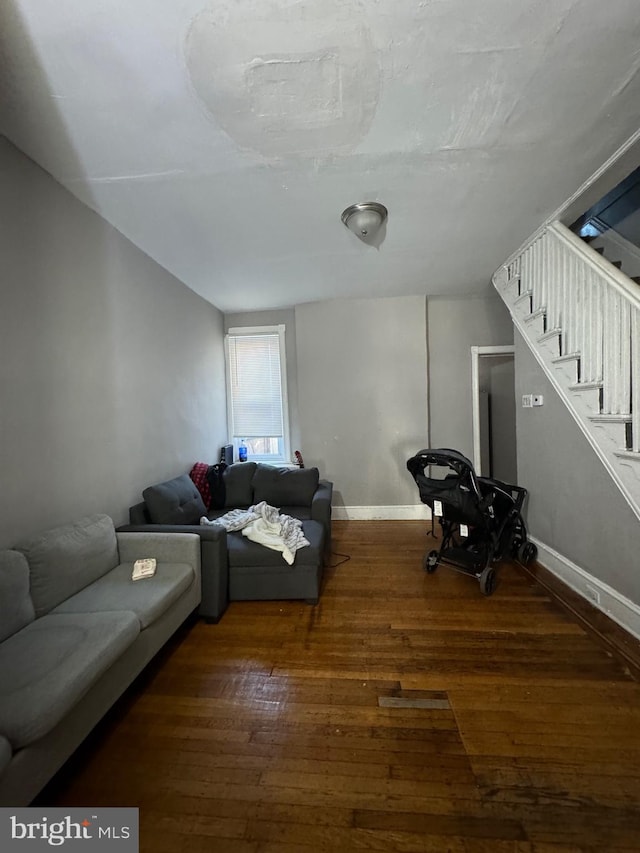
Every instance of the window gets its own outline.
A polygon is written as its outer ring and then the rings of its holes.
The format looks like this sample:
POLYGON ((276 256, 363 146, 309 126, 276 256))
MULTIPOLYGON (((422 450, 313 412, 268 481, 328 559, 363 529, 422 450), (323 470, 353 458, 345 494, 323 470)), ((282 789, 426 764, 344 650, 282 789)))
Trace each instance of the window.
POLYGON ((248 458, 257 461, 288 462, 290 457, 289 448, 286 386, 284 325, 272 327, 235 328, 229 329, 226 340, 227 377, 228 384, 227 403, 230 440, 234 447, 234 458, 238 460, 238 449, 243 440, 247 446, 248 458))

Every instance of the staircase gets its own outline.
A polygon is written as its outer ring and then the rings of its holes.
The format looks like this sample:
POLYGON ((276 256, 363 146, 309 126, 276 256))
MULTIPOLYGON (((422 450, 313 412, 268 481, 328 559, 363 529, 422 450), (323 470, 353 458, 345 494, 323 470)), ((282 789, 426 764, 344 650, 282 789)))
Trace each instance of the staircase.
POLYGON ((555 222, 542 229, 494 274, 493 283, 510 310, 514 323, 584 434, 618 486, 636 515, 640 520, 640 286, 559 222, 555 222))

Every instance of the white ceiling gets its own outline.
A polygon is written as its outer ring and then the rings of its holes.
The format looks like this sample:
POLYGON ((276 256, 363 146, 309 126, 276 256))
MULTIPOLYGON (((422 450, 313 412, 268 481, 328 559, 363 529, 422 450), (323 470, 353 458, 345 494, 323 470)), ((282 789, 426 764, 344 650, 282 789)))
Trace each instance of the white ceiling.
POLYGON ((485 290, 495 268, 637 130, 640 98, 640 8, 637 0, 211 0, 3 0, 0 16, 4 93, 0 116, 0 131, 161 265, 224 311, 264 309, 335 297, 416 294, 466 294, 485 290), (379 249, 363 244, 340 223, 341 211, 353 202, 379 200, 390 209, 386 235, 379 249))

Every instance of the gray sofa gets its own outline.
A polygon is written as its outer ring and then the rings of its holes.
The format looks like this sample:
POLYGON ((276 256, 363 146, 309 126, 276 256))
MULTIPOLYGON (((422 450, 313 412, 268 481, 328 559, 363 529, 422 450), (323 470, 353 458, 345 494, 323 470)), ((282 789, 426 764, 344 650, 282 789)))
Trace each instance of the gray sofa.
POLYGON ((193 534, 117 533, 109 516, 94 515, 46 532, 30 541, 0 553, 0 806, 27 806, 172 634, 200 604, 200 540, 193 534), (158 567, 154 577, 133 582, 131 576, 134 560, 145 557, 156 557, 158 567))
POLYGON ((229 465, 222 474, 225 498, 224 505, 216 509, 207 508, 198 489, 187 474, 144 489, 142 502, 130 508, 130 524, 119 529, 125 531, 195 532, 201 538, 202 592, 201 614, 207 621, 218 622, 230 600, 301 599, 315 604, 320 594, 324 556, 330 550, 332 483, 321 479, 317 468, 293 468, 246 462, 229 465), (281 554, 249 540, 239 532, 228 532, 220 525, 204 526, 199 523, 203 515, 212 521, 233 509, 246 508, 262 501, 276 507, 284 514, 301 520, 304 534, 311 544, 299 550, 292 566, 287 565, 281 554))

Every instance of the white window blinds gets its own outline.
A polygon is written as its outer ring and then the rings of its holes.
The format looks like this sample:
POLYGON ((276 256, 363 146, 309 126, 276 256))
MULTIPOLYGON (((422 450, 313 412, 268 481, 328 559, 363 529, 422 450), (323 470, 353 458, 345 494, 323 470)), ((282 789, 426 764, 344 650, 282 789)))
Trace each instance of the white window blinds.
POLYGON ((276 332, 237 335, 229 334, 228 340, 231 416, 233 436, 248 439, 254 437, 282 437, 284 431, 280 352, 280 335, 276 332))

